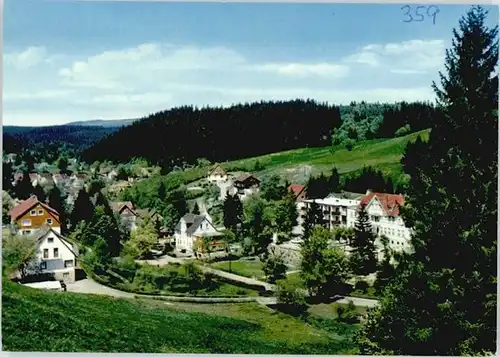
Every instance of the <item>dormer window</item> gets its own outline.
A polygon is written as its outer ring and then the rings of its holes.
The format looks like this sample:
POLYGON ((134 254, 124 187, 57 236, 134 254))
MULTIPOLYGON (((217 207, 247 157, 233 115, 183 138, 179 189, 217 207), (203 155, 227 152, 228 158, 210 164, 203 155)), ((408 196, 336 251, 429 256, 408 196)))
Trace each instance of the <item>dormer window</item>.
POLYGON ((41 216, 44 214, 44 211, 41 209, 38 210, 38 215, 41 216))

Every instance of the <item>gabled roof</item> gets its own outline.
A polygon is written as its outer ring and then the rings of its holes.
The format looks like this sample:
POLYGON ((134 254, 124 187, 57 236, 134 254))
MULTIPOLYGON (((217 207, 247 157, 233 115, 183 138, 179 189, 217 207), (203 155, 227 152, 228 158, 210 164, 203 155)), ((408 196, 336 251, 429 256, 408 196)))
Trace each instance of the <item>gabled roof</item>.
POLYGON ((404 196, 400 194, 375 193, 370 193, 365 196, 361 202, 361 206, 362 204, 368 205, 375 197, 379 201, 384 211, 387 216, 399 216, 399 207, 404 205, 405 201, 404 196))
POLYGON ((227 175, 227 173, 225 169, 221 166, 218 164, 216 164, 209 172, 209 176, 215 174, 223 175, 227 175))
POLYGON ((154 217, 155 215, 159 215, 161 218, 161 214, 158 212, 153 208, 147 208, 143 209, 137 209, 135 210, 137 214, 141 217, 154 217))
POLYGON ((76 258, 79 254, 75 253, 74 244, 70 240, 51 228, 51 227, 45 225, 37 232, 36 237, 37 243, 40 243, 51 231, 71 252, 76 258))
POLYGON ((29 210, 38 204, 39 204, 44 208, 59 222, 59 214, 57 211, 46 204, 39 201, 37 197, 33 195, 29 199, 25 200, 18 205, 13 208, 10 212, 11 219, 15 221, 23 215, 29 210))
POLYGON ((123 210, 127 208, 128 209, 135 215, 137 215, 137 212, 135 211, 135 207, 132 202, 128 201, 123 201, 125 202, 110 202, 110 206, 113 212, 120 214, 123 210))
POLYGON ((180 232, 181 228, 181 221, 183 218, 188 226, 186 232, 189 235, 193 234, 196 230, 201 224, 205 220, 211 224, 211 223, 207 218, 206 216, 202 215, 197 215, 192 213, 188 213, 182 217, 177 224, 174 230, 180 232))
POLYGON ((39 175, 36 173, 29 173, 29 177, 31 181, 33 181, 37 179, 38 179, 39 175))
POLYGON ((256 180, 256 181, 260 182, 260 181, 257 177, 250 173, 246 173, 242 174, 233 180, 236 182, 245 183, 247 180, 252 179, 256 180))
POLYGON ((293 193, 295 196, 296 197, 300 195, 305 189, 305 186, 298 184, 292 184, 288 187, 288 191, 293 193))

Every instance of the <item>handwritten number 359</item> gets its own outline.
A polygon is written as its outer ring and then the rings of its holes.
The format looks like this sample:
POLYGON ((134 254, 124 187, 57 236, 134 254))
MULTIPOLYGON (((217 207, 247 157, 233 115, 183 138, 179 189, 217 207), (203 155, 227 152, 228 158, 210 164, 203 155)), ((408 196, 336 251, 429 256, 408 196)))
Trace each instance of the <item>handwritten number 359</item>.
POLYGON ((423 13, 426 13, 428 17, 432 17, 433 21, 433 24, 435 24, 437 14, 439 13, 439 10, 437 6, 433 5, 431 5, 427 7, 427 11, 425 11, 426 6, 417 6, 415 9, 414 15, 415 17, 412 16, 411 11, 412 10, 410 5, 406 5, 401 8, 401 9, 405 9, 407 10, 404 16, 408 16, 408 19, 402 21, 406 22, 410 22, 414 21, 421 22, 423 21, 425 17, 424 17, 423 13))

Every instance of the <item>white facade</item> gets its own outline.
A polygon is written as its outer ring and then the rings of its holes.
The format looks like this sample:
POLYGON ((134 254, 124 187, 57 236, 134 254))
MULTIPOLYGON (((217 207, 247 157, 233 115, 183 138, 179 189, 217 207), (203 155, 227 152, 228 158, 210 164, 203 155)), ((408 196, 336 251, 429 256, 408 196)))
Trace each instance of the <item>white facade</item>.
POLYGON ((192 215, 196 217, 193 223, 188 223, 186 219, 186 215, 180 219, 180 226, 178 231, 177 228, 174 234, 176 250, 188 254, 194 254, 194 245, 196 237, 203 236, 218 235, 219 232, 212 223, 212 219, 209 215, 205 216, 200 216, 192 215))
POLYGON ((78 254, 78 250, 77 246, 73 244, 54 230, 50 229, 38 239, 37 246, 37 254, 36 259, 29 270, 32 274, 37 272, 54 274, 54 276, 57 280, 74 281, 75 279, 75 273, 76 261, 78 254))
POLYGON ((323 215, 326 227, 330 229, 330 230, 337 226, 349 226, 350 222, 349 218, 348 209, 350 207, 359 205, 363 197, 360 194, 359 198, 345 198, 338 194, 332 194, 323 199, 305 200, 296 203, 299 214, 298 224, 300 225, 303 223, 307 210, 314 201, 318 206, 323 215))
MULTIPOLYGON (((375 243, 380 252, 382 247, 380 236, 385 235, 389 240, 389 246, 391 250, 396 251, 408 250, 411 249, 411 229, 406 227, 401 216, 397 215, 387 215, 378 198, 374 196, 366 206, 365 209, 368 215, 371 224, 378 236, 378 237, 375 243)), ((349 218, 349 227, 355 228, 354 227, 358 216, 357 207, 351 207, 348 214, 349 218)))

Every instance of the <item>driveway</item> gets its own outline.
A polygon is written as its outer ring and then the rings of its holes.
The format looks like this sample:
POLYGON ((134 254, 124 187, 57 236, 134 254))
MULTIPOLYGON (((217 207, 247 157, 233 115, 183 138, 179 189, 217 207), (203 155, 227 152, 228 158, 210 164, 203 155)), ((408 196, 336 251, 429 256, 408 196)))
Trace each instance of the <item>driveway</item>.
POLYGON ((87 278, 86 279, 80 280, 74 283, 67 283, 67 291, 71 292, 80 293, 91 294, 106 295, 116 297, 134 298, 135 294, 122 291, 115 289, 102 285, 91 279, 87 278))

